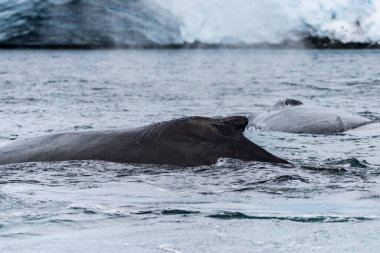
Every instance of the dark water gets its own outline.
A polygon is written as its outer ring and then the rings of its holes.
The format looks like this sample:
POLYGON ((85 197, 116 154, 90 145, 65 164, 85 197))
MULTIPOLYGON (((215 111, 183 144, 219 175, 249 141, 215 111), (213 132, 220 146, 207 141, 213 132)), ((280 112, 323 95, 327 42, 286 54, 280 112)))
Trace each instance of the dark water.
MULTIPOLYGON (((0 166, 0 252, 118 252, 122 251, 141 252, 345 252, 374 252, 379 248, 380 208, 380 171, 379 126, 366 131, 355 131, 334 135, 302 135, 246 130, 247 137, 278 156, 288 159, 294 165, 274 165, 221 159, 216 165, 193 168, 179 168, 168 166, 140 165, 127 165, 94 161, 24 164, 0 166)), ((133 127, 183 116, 198 115, 210 116, 238 114, 246 115, 263 110, 279 99, 291 97, 310 103, 344 110, 378 120, 380 116, 380 88, 379 51, 249 50, 154 50, 42 51, 0 51, 0 140, 3 145, 10 141, 53 132, 133 127)))

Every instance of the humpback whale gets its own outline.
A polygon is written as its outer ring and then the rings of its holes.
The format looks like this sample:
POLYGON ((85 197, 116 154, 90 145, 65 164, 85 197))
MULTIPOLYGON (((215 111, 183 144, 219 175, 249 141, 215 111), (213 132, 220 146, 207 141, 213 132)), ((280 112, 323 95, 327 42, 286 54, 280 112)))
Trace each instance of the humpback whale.
POLYGON ((210 165, 216 163, 219 158, 230 158, 248 161, 256 161, 276 163, 288 163, 288 162, 271 154, 246 138, 243 133, 248 123, 248 118, 240 116, 223 118, 189 117, 156 123, 141 127, 132 129, 101 131, 70 132, 53 134, 22 140, 13 141, 0 148, 0 164, 77 160, 98 160, 123 163, 154 164, 164 164, 180 166, 191 166, 210 165))
POLYGON ((250 116, 250 125, 258 129, 273 131, 292 133, 317 134, 331 134, 343 132, 367 124, 372 121, 362 116, 352 114, 344 111, 335 109, 312 105, 305 104, 298 100, 292 99, 283 99, 274 104, 272 107, 260 114, 250 116))

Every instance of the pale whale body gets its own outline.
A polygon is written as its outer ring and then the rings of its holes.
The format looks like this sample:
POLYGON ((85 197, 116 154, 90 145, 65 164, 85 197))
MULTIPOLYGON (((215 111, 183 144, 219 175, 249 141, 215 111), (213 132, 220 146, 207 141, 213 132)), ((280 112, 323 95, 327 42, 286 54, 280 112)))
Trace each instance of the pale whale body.
POLYGON ((5 146, 0 148, 0 164, 78 160, 99 160, 124 163, 155 164, 164 164, 182 166, 191 166, 210 165, 216 163, 219 158, 230 158, 248 161, 256 161, 278 163, 288 163, 288 162, 271 154, 246 138, 243 133, 248 123, 248 118, 239 116, 222 118, 191 117, 156 123, 138 128, 107 131, 94 131, 61 133, 32 138, 24 140, 14 141, 5 146))
POLYGON ((273 131, 292 133, 315 134, 330 134, 339 133, 362 126, 371 122, 369 119, 340 110, 318 106, 304 104, 300 101, 292 99, 285 99, 277 102, 270 108, 264 112, 259 114, 250 116, 250 125, 258 129, 273 131))

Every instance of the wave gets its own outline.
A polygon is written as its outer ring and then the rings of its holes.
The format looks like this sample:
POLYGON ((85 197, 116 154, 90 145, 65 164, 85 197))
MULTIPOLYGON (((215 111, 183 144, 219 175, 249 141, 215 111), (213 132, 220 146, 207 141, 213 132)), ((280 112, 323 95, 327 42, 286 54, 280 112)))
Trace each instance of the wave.
POLYGON ((253 46, 267 46, 354 47, 377 47, 380 43, 380 0, 312 0, 308 1, 294 0, 277 1, 273 0, 256 1, 244 0, 114 0, 107 1, 94 0, 0 0, 0 47, 7 47, 167 47, 228 46, 232 47, 253 46))
POLYGON ((374 220, 374 217, 350 217, 328 216, 318 216, 320 215, 315 216, 311 215, 305 216, 253 216, 238 212, 225 211, 215 214, 208 215, 208 217, 223 220, 245 219, 268 220, 292 221, 296 222, 311 223, 332 223, 353 222, 358 222, 374 220))

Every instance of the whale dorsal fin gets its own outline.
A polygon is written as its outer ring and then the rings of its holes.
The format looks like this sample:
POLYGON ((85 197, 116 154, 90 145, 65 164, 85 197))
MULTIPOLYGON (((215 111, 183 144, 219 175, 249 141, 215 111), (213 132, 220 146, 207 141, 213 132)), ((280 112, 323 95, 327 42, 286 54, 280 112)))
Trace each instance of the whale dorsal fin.
POLYGON ((296 106, 304 104, 301 102, 301 101, 293 99, 285 99, 284 104, 285 105, 296 106))
POLYGON ((219 133, 223 135, 230 136, 234 136, 242 134, 248 124, 248 120, 247 117, 241 116, 232 116, 234 117, 220 118, 214 119, 210 126, 212 126, 217 129, 219 133))
POLYGON ((300 101, 295 99, 291 99, 287 98, 289 99, 283 99, 276 102, 268 111, 281 109, 282 108, 285 106, 298 106, 304 104, 300 101))

